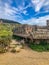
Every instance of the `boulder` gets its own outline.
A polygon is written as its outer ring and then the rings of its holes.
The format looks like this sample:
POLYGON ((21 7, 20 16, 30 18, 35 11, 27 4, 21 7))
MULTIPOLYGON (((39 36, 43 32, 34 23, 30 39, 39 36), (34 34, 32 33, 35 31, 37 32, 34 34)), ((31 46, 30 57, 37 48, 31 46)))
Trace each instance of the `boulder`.
POLYGON ((18 46, 15 48, 16 52, 20 52, 20 50, 21 50, 19 46, 18 46))

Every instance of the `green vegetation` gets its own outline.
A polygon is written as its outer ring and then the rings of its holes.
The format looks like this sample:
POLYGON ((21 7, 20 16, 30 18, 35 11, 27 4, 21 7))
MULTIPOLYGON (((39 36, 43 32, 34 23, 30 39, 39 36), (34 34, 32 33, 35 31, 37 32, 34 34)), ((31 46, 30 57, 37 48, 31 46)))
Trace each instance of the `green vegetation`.
POLYGON ((21 37, 13 35, 13 39, 19 40, 18 41, 22 39, 21 37))
POLYGON ((11 24, 9 23, 14 24, 21 24, 19 23, 18 22, 6 19, 0 19, 0 21, 2 21, 4 23, 8 23, 11 24))
POLYGON ((0 53, 2 53, 6 52, 9 45, 11 41, 12 35, 12 30, 9 25, 1 24, 0 25, 0 53))
POLYGON ((11 51, 12 53, 16 53, 16 49, 14 47, 11 51))
POLYGON ((2 37, 6 36, 10 36, 12 33, 10 27, 8 27, 4 25, 0 25, 0 37, 4 36, 2 37))
MULTIPOLYGON (((4 24, 2 23, 0 23, 0 53, 3 53, 7 51, 10 44, 12 38, 19 41, 23 39, 23 38, 13 35, 13 32, 12 32, 14 28, 18 27, 19 26, 21 25, 19 23, 15 24, 17 22, 10 24, 12 22, 10 21, 8 21, 9 22, 10 22, 9 24, 8 22, 7 24, 7 20, 6 21, 4 20, 4 24), (6 25, 5 23, 6 22, 6 25)), ((40 51, 38 52, 42 51, 40 52, 45 51, 49 51, 49 43, 48 43, 44 40, 43 42, 43 40, 39 42, 41 43, 38 44, 34 42, 35 43, 30 42, 30 44, 28 41, 30 40, 27 41, 25 41, 29 43, 29 47, 32 49, 36 51, 40 51)), ((12 49, 11 52, 16 52, 16 50, 14 49, 12 49)), ((25 46, 21 43, 21 44, 23 47, 25 46)))
POLYGON ((29 45, 30 48, 36 51, 40 52, 45 51, 49 51, 49 44, 45 41, 40 41, 40 43, 39 44, 31 43, 29 45))

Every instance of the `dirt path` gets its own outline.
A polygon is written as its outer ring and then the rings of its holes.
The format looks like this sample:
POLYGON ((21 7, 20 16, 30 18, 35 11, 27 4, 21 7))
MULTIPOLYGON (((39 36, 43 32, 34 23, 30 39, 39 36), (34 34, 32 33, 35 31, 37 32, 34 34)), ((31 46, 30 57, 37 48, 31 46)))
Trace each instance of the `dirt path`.
POLYGON ((49 65, 49 52, 37 52, 33 51, 27 47, 25 48, 27 49, 23 49, 18 53, 11 53, 9 52, 4 54, 0 54, 0 65, 49 65))

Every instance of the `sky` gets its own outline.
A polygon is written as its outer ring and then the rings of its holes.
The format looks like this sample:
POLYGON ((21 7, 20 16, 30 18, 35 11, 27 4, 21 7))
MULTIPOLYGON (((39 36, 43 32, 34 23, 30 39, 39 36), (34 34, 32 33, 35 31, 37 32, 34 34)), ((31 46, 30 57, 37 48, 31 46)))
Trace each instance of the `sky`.
POLYGON ((0 0, 0 18, 12 20, 16 21, 23 24, 37 25, 46 25, 46 20, 49 20, 49 0, 0 0))

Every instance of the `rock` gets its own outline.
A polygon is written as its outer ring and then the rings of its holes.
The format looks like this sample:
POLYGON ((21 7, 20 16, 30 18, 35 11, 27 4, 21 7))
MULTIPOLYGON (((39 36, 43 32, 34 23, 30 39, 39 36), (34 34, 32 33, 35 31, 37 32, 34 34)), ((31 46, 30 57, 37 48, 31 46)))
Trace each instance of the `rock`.
POLYGON ((18 46, 14 49, 16 49, 16 52, 20 52, 20 50, 21 50, 19 46, 18 46))
POLYGON ((9 44, 11 45, 8 47, 13 48, 16 46, 14 44, 9 44))
POLYGON ((19 45, 20 49, 22 49, 24 47, 21 45, 19 45))
POLYGON ((25 42, 26 41, 22 40, 20 42, 23 46, 25 42))

